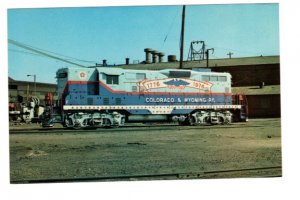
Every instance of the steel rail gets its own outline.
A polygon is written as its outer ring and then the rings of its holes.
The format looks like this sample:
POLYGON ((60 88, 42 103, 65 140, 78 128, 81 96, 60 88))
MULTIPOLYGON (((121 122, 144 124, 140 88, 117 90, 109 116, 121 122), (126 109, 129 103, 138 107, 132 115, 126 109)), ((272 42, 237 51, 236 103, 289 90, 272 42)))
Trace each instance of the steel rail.
POLYGON ((217 129, 238 128, 253 128, 266 127, 262 125, 253 125, 239 124, 237 125, 217 125, 213 126, 209 125, 199 126, 191 126, 169 125, 157 125, 153 126, 153 125, 131 126, 124 126, 116 128, 91 128, 81 129, 59 128, 43 128, 21 129, 11 129, 9 130, 10 134, 34 133, 51 133, 55 132, 60 131, 60 133, 74 133, 74 132, 78 133, 85 132, 85 133, 90 132, 97 132, 101 133, 110 132, 115 132, 136 131, 145 131, 154 130, 152 131, 158 130, 156 131, 165 130, 191 130, 200 129, 198 130, 205 129, 217 129))
MULTIPOLYGON (((175 173, 155 174, 133 175, 106 176, 92 177, 86 177, 66 178, 40 179, 22 180, 18 180, 10 181, 11 184, 23 184, 46 183, 57 183, 80 182, 84 182, 107 181, 123 181, 154 180, 165 180, 188 179, 194 179, 209 178, 210 175, 218 175, 227 173, 244 172, 260 171, 271 170, 282 170, 282 166, 274 166, 270 167, 263 167, 251 168, 235 169, 223 170, 209 171, 205 171, 193 173, 175 173)), ((280 175, 261 175, 258 177, 281 177, 281 172, 280 175)))

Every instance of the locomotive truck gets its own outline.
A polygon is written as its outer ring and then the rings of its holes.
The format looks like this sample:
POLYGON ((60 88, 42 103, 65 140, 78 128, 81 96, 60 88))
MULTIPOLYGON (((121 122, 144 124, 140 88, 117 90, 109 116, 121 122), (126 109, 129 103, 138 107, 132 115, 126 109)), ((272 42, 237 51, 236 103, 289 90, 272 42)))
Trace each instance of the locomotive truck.
POLYGON ((58 70, 56 74, 57 82, 58 101, 57 106, 45 112, 46 113, 42 124, 46 127, 58 122, 63 124, 65 127, 77 129, 82 128, 115 127, 121 126, 128 122, 177 122, 181 125, 202 125, 227 124, 236 121, 247 121, 247 106, 245 96, 238 94, 232 94, 231 89, 231 75, 228 73, 220 73, 208 71, 190 70, 166 69, 158 71, 150 70, 139 70, 125 69, 114 67, 91 67, 89 68, 63 68, 58 70))

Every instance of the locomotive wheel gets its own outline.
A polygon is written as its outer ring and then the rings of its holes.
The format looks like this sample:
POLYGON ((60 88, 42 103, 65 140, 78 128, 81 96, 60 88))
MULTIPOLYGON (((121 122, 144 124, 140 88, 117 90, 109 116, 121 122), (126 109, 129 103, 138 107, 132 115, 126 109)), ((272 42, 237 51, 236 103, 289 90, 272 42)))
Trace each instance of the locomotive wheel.
POLYGON ((73 120, 68 118, 66 118, 65 121, 65 125, 66 127, 70 127, 70 128, 74 126, 73 120))
POLYGON ((196 125, 196 120, 194 116, 189 116, 188 121, 190 126, 191 125, 192 126, 196 125))
POLYGON ((219 121, 221 125, 225 125, 230 124, 230 120, 228 118, 220 117, 219 116, 219 121))
POLYGON ((219 124, 223 125, 226 124, 226 119, 225 121, 223 117, 219 117, 218 120, 219 120, 219 124))
POLYGON ((185 122, 177 122, 180 124, 178 125, 185 126, 189 125, 187 121, 183 121, 185 122))
POLYGON ((222 124, 224 125, 225 124, 230 124, 229 120, 227 119, 226 118, 222 124))
POLYGON ((177 122, 180 124, 178 125, 185 126, 189 126, 190 124, 189 120, 188 119, 187 117, 185 120, 186 121, 181 122, 177 122))
POLYGON ((78 130, 82 128, 80 125, 75 125, 71 128, 78 130))
POLYGON ((110 120, 106 118, 104 118, 103 122, 103 126, 106 128, 112 128, 112 124, 110 120))
POLYGON ((111 128, 118 128, 119 127, 118 123, 117 125, 111 125, 111 128))

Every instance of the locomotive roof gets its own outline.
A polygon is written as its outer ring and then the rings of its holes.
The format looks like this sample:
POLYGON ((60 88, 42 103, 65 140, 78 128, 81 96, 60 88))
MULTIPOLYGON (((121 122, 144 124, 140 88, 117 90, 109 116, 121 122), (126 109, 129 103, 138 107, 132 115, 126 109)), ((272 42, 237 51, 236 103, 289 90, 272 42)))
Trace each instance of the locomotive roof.
POLYGON ((201 71, 186 69, 171 69, 153 70, 145 69, 141 70, 137 69, 127 69, 121 68, 117 66, 113 66, 109 67, 96 67, 82 68, 78 67, 66 68, 62 68, 58 70, 58 72, 63 71, 69 70, 74 71, 87 71, 92 69, 96 69, 101 72, 106 73, 110 75, 120 75, 125 72, 144 73, 159 73, 166 74, 170 71, 176 71, 180 72, 185 71, 189 71, 193 74, 212 74, 212 73, 216 75, 227 75, 230 73, 224 72, 215 72, 205 71, 201 71))
POLYGON ((130 72, 139 73, 143 72, 144 73, 158 73, 167 74, 171 71, 176 71, 178 72, 187 71, 191 72, 192 75, 201 74, 212 74, 212 73, 216 75, 227 75, 230 73, 224 72, 213 72, 199 71, 187 69, 170 69, 154 70, 144 69, 146 70, 130 69, 126 69, 114 66, 110 67, 95 67, 98 71, 106 73, 112 75, 121 75, 121 73, 126 72, 130 72))

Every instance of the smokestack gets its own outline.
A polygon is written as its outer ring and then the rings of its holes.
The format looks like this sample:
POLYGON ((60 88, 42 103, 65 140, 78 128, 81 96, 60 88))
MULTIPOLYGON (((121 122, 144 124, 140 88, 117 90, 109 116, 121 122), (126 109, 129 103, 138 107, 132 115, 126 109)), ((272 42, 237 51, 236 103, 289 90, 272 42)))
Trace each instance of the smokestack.
POLYGON ((165 54, 163 52, 159 52, 158 55, 159 59, 159 63, 162 63, 163 62, 163 58, 165 54))
POLYGON ((103 62, 103 66, 107 66, 107 60, 104 59, 103 62))
POLYGON ((151 53, 152 53, 152 63, 156 63, 157 61, 157 57, 158 51, 153 50, 151 53))
POLYGON ((127 58, 126 59, 126 65, 129 65, 129 60, 131 59, 127 58))
POLYGON ((151 55, 152 49, 150 48, 146 48, 144 49, 145 55, 145 62, 146 64, 150 64, 151 62, 150 57, 150 53, 151 55))
POLYGON ((177 60, 176 59, 176 55, 168 55, 168 62, 176 62, 177 60))

